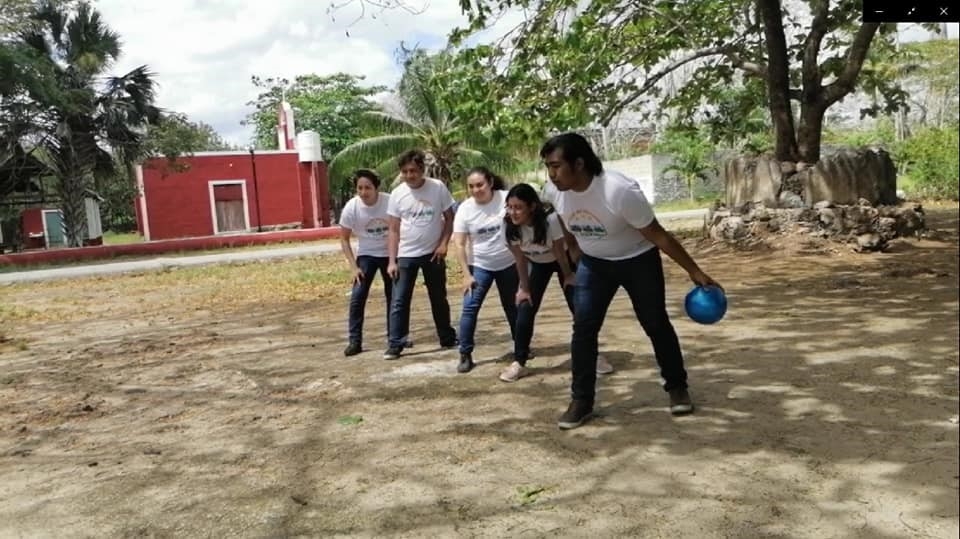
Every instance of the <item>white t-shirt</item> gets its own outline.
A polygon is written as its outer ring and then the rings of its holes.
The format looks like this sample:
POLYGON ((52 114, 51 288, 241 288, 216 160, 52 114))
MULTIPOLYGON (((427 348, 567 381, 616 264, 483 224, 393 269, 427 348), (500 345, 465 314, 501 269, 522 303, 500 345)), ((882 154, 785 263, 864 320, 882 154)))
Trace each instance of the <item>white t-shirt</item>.
POLYGON ((437 247, 443 232, 443 212, 452 207, 454 201, 447 187, 439 180, 426 177, 424 183, 419 189, 412 189, 404 182, 394 188, 391 194, 387 211, 388 215, 401 219, 400 227, 398 257, 417 257, 432 253, 437 247))
POLYGON ((472 265, 490 271, 499 271, 505 269, 514 264, 514 259, 505 242, 504 229, 505 203, 507 191, 499 190, 493 192, 492 200, 480 206, 472 197, 460 203, 454 219, 453 232, 467 234, 472 248, 472 265))
POLYGON ((547 179, 543 184, 539 195, 543 203, 548 203, 554 206, 554 201, 558 192, 559 192, 551 180, 547 179))
POLYGON ((373 206, 367 206, 357 195, 349 200, 343 208, 340 218, 340 226, 351 230, 354 236, 358 237, 357 256, 388 257, 387 241, 389 228, 387 210, 391 194, 380 192, 377 201, 373 206))
POLYGON ((554 205, 570 233, 574 235, 582 251, 589 256, 610 260, 620 260, 634 257, 647 251, 654 247, 653 243, 646 239, 638 229, 645 227, 652 223, 655 217, 653 210, 637 182, 617 172, 607 170, 594 178, 587 190, 581 193, 570 190, 556 191, 554 205))
POLYGON ((513 240, 508 243, 518 246, 524 254, 530 261, 543 264, 548 264, 557 260, 553 253, 552 246, 555 241, 563 239, 563 232, 559 218, 556 212, 552 212, 547 217, 547 232, 544 244, 534 243, 534 227, 526 225, 520 227, 521 237, 520 241, 513 240))

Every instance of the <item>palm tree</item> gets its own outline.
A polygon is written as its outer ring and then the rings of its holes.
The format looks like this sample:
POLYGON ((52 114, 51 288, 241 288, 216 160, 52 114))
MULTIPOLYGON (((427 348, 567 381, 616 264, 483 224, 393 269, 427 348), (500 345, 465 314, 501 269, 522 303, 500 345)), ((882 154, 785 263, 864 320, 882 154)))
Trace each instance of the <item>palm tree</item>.
POLYGON ((481 135, 480 130, 464 124, 442 103, 440 93, 432 83, 430 58, 423 55, 416 55, 406 62, 406 69, 397 91, 398 106, 389 109, 367 112, 366 116, 377 135, 363 139, 346 147, 330 161, 329 175, 335 185, 343 185, 343 180, 353 169, 362 167, 373 168, 385 178, 396 175, 396 160, 403 153, 411 149, 420 149, 427 154, 427 175, 444 181, 457 196, 463 191, 461 186, 451 186, 451 182, 471 167, 482 164, 504 174, 516 171, 518 163, 509 153, 481 135))
POLYGON ((38 5, 32 16, 37 23, 21 34, 20 40, 56 82, 57 92, 42 91, 41 85, 30 85, 25 92, 41 111, 35 119, 36 125, 41 127, 29 142, 40 151, 58 182, 66 236, 69 246, 81 246, 86 224, 84 205, 87 190, 93 187, 97 178, 104 178, 116 173, 117 161, 123 166, 141 157, 146 125, 158 121, 160 111, 154 106, 155 82, 147 66, 141 66, 121 76, 108 76, 104 73, 121 54, 119 35, 106 26, 98 12, 82 1, 73 13, 53 2, 45 1, 38 5))

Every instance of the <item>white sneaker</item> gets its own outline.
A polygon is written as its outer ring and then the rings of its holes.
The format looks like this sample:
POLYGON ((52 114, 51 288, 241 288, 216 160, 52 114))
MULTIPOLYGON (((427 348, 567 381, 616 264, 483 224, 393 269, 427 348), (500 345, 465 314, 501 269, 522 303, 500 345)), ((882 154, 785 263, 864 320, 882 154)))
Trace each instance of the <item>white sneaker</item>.
POLYGON ((500 373, 499 378, 501 381, 508 382, 513 382, 530 374, 529 370, 518 362, 514 361, 500 373))
POLYGON ((606 359, 603 355, 599 355, 597 359, 596 370, 597 374, 605 375, 613 373, 615 369, 606 359))

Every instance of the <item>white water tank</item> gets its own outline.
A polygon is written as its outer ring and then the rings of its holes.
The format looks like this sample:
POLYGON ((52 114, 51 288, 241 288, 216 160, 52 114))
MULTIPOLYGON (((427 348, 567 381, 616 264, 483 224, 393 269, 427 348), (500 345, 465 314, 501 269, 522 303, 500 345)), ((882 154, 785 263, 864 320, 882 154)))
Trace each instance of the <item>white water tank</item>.
POLYGON ((296 146, 299 151, 299 162, 314 162, 323 161, 319 134, 313 131, 308 130, 297 133, 296 142, 296 146))

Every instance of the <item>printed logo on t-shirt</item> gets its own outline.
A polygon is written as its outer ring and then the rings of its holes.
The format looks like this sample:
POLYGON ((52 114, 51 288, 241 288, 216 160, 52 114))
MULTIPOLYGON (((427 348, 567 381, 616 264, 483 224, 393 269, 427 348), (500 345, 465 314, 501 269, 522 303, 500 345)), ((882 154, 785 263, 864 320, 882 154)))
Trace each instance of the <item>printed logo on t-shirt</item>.
POLYGON ((476 229, 475 234, 477 237, 478 241, 488 240, 498 234, 501 228, 502 220, 499 216, 494 216, 490 218, 476 229))
POLYGON ((374 218, 369 220, 364 228, 365 231, 368 236, 374 238, 384 238, 387 236, 388 228, 388 223, 385 219, 379 218, 374 218))
POLYGON ((570 215, 567 226, 570 232, 578 237, 586 239, 598 239, 607 236, 607 231, 598 218, 590 212, 586 210, 577 210, 570 215))
POLYGON ((405 219, 412 225, 416 227, 425 227, 429 225, 433 222, 436 212, 430 203, 424 200, 416 200, 411 207, 406 213, 405 219))

